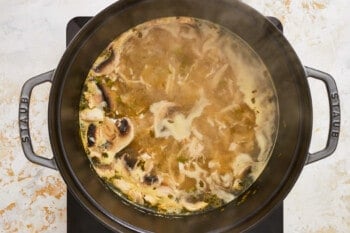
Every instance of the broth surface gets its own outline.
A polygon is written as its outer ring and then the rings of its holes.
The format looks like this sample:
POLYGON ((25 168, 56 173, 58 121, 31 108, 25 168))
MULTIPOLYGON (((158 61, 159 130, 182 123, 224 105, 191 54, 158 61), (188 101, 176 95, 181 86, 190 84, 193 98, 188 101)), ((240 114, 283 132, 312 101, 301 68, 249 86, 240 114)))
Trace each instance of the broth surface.
POLYGON ((136 205, 164 214, 188 214, 220 207, 233 200, 247 189, 258 177, 268 162, 274 144, 276 131, 278 124, 278 111, 274 88, 268 71, 256 53, 235 34, 211 22, 187 17, 172 17, 153 20, 139 25, 120 35, 102 52, 93 65, 86 79, 80 103, 80 135, 87 154, 96 172, 114 192, 136 205))

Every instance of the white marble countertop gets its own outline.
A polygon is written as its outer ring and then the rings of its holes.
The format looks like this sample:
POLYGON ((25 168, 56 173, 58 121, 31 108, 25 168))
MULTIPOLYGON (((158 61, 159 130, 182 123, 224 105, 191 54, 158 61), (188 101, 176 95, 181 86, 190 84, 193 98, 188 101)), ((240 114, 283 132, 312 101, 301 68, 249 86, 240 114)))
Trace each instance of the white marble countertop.
MULTIPOLYGON (((75 16, 87 16, 94 15, 114 1, 110 0, 89 1, 85 0, 54 0, 50 1, 40 0, 15 0, 7 1, 1 0, 0 5, 0 117, 0 232, 66 232, 66 187, 59 173, 53 170, 41 167, 28 162, 21 151, 18 129, 17 116, 20 90, 24 82, 31 77, 55 68, 65 49, 65 32, 67 22, 75 16)), ((349 129, 350 113, 345 101, 350 98, 350 4, 348 0, 244 0, 264 14, 278 17, 283 22, 285 34, 304 64, 332 74, 337 82, 340 93, 342 112, 342 122, 340 140, 337 150, 331 157, 305 167, 298 181, 285 201, 284 220, 285 232, 304 232, 321 233, 350 232, 350 160, 348 155, 350 142, 349 129)), ((48 155, 52 154, 48 138, 47 123, 47 103, 50 85, 44 84, 34 89, 31 107, 31 127, 35 150, 40 154, 48 155)), ((314 106, 314 127, 311 151, 319 150, 324 146, 327 133, 328 113, 326 93, 323 85, 316 81, 310 81, 314 106)))

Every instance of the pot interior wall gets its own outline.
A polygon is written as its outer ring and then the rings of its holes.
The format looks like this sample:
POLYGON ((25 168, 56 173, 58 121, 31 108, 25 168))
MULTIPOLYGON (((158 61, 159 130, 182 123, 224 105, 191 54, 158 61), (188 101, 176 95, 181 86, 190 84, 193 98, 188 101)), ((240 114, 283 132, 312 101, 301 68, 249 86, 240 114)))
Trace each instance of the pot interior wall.
POLYGON ((120 224, 132 229, 139 230, 177 232, 188 232, 216 230, 220 231, 231 228, 241 230, 254 223, 263 216, 275 205, 282 200, 291 188, 302 169, 310 140, 311 124, 311 106, 308 86, 305 77, 303 68, 291 47, 280 32, 262 16, 252 9, 237 1, 211 1, 181 0, 176 1, 170 0, 150 0, 146 1, 119 1, 95 17, 72 42, 65 53, 56 71, 50 98, 50 113, 49 117, 51 140, 56 159, 61 173, 71 191, 79 198, 81 203, 85 206, 103 222, 116 230, 120 224), (91 168, 80 141, 78 119, 79 101, 84 80, 92 64, 101 51, 117 36, 131 27, 151 19, 169 16, 190 16, 208 20, 224 26, 238 35, 250 45, 260 56, 271 73, 278 97, 280 114, 278 135, 272 156, 266 168, 255 184, 243 195, 244 199, 240 198, 223 208, 202 214, 180 218, 166 218, 144 213, 125 203, 105 187, 91 168))

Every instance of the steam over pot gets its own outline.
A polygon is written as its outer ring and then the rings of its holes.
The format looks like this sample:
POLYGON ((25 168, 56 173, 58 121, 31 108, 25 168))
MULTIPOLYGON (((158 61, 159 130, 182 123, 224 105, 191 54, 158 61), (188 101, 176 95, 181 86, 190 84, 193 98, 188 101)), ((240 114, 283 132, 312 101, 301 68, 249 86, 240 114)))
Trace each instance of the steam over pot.
POLYGON ((76 199, 91 213, 104 224, 114 231, 163 232, 205 232, 210 231, 221 232, 229 230, 240 232, 249 228, 258 222, 284 199, 295 183, 304 165, 321 159, 333 153, 337 145, 340 123, 340 114, 338 92, 334 81, 330 75, 302 65, 295 53, 281 32, 268 19, 240 1, 230 0, 176 0, 121 0, 110 6, 93 18, 79 33, 70 44, 61 59, 56 69, 28 80, 23 86, 19 108, 19 125, 24 153, 30 161, 51 168, 59 170, 69 189, 76 199), (279 125, 276 141, 270 161, 260 177, 244 194, 223 208, 200 214, 177 218, 168 218, 144 213, 125 203, 106 188, 92 170, 80 140, 78 120, 79 102, 83 84, 90 68, 98 55, 112 40, 125 31, 139 24, 152 19, 170 16, 185 16, 205 19, 225 27, 241 37, 261 58, 271 74, 276 90, 279 106, 279 125), (52 83, 50 94, 48 119, 50 139, 54 155, 51 160, 35 154, 32 148, 28 122, 30 95, 33 87, 47 81, 52 83), (307 81, 308 77, 319 79, 326 84, 330 105, 330 129, 326 148, 314 154, 308 153, 312 129, 312 108, 309 87, 307 81))

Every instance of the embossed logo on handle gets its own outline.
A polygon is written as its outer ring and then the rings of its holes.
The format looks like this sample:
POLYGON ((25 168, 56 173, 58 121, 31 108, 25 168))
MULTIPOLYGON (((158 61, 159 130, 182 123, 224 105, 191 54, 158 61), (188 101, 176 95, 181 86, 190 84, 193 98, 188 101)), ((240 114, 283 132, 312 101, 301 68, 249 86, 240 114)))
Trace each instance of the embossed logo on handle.
POLYGON ((20 133, 22 142, 28 142, 30 141, 29 130, 29 99, 25 97, 22 97, 20 101, 19 114, 19 127, 21 134, 20 133))
POLYGON ((333 92, 332 94, 331 92, 331 102, 332 108, 331 117, 331 125, 332 123, 331 132, 331 136, 334 137, 339 137, 340 127, 340 109, 339 98, 338 93, 333 92))

